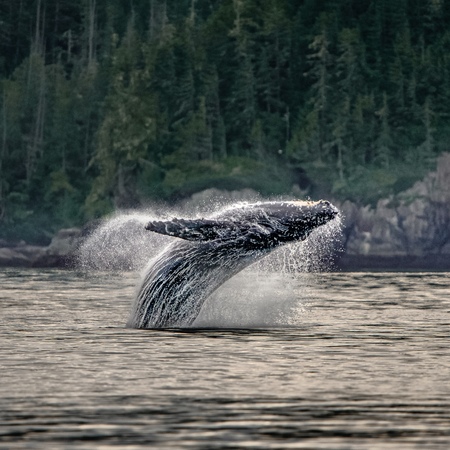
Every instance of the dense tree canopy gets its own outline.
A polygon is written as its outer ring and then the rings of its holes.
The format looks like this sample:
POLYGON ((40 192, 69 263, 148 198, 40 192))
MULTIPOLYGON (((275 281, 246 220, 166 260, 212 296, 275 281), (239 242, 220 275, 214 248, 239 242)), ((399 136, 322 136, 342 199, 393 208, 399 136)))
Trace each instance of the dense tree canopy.
POLYGON ((289 192, 296 183, 317 193, 326 192, 367 202, 406 186, 430 167, 439 151, 448 150, 450 89, 450 3, 437 0, 29 0, 0 0, 0 227, 4 235, 21 232, 24 223, 32 224, 32 230, 71 225, 105 213, 116 207, 136 206, 150 199, 180 196, 208 186, 228 188, 253 187, 268 195, 289 192))

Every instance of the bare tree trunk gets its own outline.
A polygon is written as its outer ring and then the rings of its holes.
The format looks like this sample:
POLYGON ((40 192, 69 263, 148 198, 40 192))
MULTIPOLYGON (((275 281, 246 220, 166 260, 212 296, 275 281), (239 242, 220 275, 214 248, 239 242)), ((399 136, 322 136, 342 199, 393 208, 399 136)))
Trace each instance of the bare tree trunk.
POLYGON ((149 28, 149 37, 151 41, 154 38, 155 34, 155 8, 154 1, 156 0, 150 0, 150 9, 149 28))
POLYGON ((46 78, 45 69, 43 66, 43 71, 41 80, 41 84, 39 94, 38 115, 37 128, 36 151, 41 158, 43 156, 44 148, 43 144, 44 136, 45 121, 46 103, 46 78))
POLYGON ((45 69, 43 64, 40 69, 39 80, 40 84, 38 101, 32 136, 28 141, 27 149, 26 168, 26 181, 29 185, 35 170, 37 158, 42 156, 43 152, 43 141, 45 118, 45 110, 46 106, 45 91, 46 84, 45 69))
POLYGON ((433 131, 432 122, 433 112, 431 106, 430 96, 427 96, 425 100, 424 109, 424 116, 423 121, 425 128, 425 140, 423 144, 427 160, 433 153, 434 146, 433 131))
POLYGON ((96 10, 96 0, 89 0, 89 20, 88 43, 88 68, 93 68, 95 64, 95 32, 96 10))
POLYGON ((40 26, 41 6, 41 0, 38 0, 37 5, 36 17, 35 32, 35 36, 34 43, 37 48, 35 49, 38 49, 41 38, 40 35, 40 26))
POLYGON ((3 97, 2 120, 2 144, 0 154, 0 221, 4 217, 5 213, 5 206, 3 188, 3 162, 6 155, 6 146, 7 132, 6 109, 6 94, 3 90, 3 97))
POLYGON ((45 97, 46 85, 45 62, 44 57, 45 49, 44 42, 45 12, 42 7, 42 0, 37 1, 34 43, 32 43, 29 61, 27 79, 27 102, 33 102, 33 85, 36 85, 35 79, 38 83, 37 92, 37 104, 31 104, 30 106, 35 112, 35 118, 33 126, 28 136, 25 136, 26 144, 26 156, 25 160, 26 178, 26 183, 29 184, 34 174, 38 157, 42 156, 43 150, 43 140, 45 119, 46 99, 45 97))
POLYGON ((196 15, 195 6, 196 0, 191 0, 191 3, 189 21, 191 22, 191 26, 194 27, 195 25, 196 15))
POLYGON ((67 35, 68 42, 67 43, 67 62, 69 62, 70 64, 71 59, 72 41, 72 34, 71 29, 69 29, 67 35))
POLYGON ((286 128, 285 147, 287 148, 290 138, 290 110, 288 105, 287 107, 286 112, 284 117, 286 122, 286 128))
POLYGON ((89 144, 91 140, 90 136, 91 120, 91 112, 89 111, 87 118, 86 130, 84 142, 84 152, 83 156, 84 170, 85 174, 87 172, 89 168, 90 158, 91 158, 89 154, 89 144))
POLYGON ((165 32, 166 26, 168 22, 167 11, 167 4, 166 0, 164 0, 162 12, 162 18, 161 31, 164 36, 165 32))
MULTIPOLYGON (((54 22, 53 35, 56 36, 58 35, 59 19, 59 10, 60 4, 59 0, 56 0, 55 4, 54 17, 54 22)), ((52 52, 52 62, 54 63, 60 61, 61 57, 61 53, 60 49, 57 54, 56 51, 56 46, 54 40, 56 38, 53 38, 53 42, 50 44, 52 52)))
POLYGON ((44 36, 44 30, 46 18, 45 15, 45 9, 42 8, 42 0, 38 0, 36 10, 35 33, 34 41, 32 45, 32 49, 39 54, 43 54, 45 49, 44 36))

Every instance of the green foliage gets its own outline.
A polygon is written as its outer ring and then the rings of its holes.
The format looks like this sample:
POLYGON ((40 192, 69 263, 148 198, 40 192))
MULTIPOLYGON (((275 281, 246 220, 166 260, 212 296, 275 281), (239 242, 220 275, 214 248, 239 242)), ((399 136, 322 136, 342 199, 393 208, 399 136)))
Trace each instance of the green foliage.
POLYGON ((309 192, 329 193, 367 203, 406 187, 430 168, 438 153, 448 150, 450 89, 450 7, 443 1, 369 0, 297 1, 291 0, 217 0, 201 1, 137 0, 132 2, 97 0, 47 0, 43 2, 1 2, 0 61, 0 235, 23 233, 36 240, 43 231, 79 223, 121 207, 135 206, 149 199, 173 199, 210 186, 232 189, 252 187, 267 195, 286 193, 299 181, 291 174, 304 172, 311 183, 309 192))
POLYGON ((348 179, 344 181, 336 179, 331 188, 332 192, 343 198, 349 199, 356 202, 375 205, 380 198, 385 198, 393 194, 397 194, 410 187, 414 182, 426 175, 426 165, 418 165, 411 163, 395 163, 394 165, 382 168, 378 166, 357 166, 348 179))
POLYGON ((215 162, 206 160, 196 163, 191 163, 183 166, 183 171, 176 166, 167 172, 162 185, 165 195, 169 197, 178 197, 190 194, 203 189, 214 187, 220 189, 233 190, 251 187, 265 195, 278 195, 289 191, 293 182, 293 176, 284 170, 279 170, 276 165, 265 163, 258 163, 253 159, 242 157, 229 157, 221 162, 215 162))

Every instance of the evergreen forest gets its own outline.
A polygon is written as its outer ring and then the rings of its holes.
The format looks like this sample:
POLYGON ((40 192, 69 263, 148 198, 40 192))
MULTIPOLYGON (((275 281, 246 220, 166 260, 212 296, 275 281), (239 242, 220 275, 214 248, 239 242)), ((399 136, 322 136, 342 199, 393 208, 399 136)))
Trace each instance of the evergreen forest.
POLYGON ((81 224, 118 208, 136 207, 155 201, 172 201, 204 188, 238 189, 250 187, 267 196, 295 192, 313 196, 326 195, 367 204, 408 187, 432 168, 438 154, 447 150, 450 133, 450 1, 439 0, 0 0, 0 238, 24 237, 35 242, 48 238, 56 228, 81 224))

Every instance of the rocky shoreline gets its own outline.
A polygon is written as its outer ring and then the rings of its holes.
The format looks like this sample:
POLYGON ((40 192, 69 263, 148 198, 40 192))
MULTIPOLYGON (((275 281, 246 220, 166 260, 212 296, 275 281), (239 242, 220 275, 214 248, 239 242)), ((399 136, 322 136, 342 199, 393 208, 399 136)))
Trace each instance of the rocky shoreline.
MULTIPOLYGON (((54 268, 69 269, 75 267, 76 253, 78 247, 83 241, 81 230, 77 228, 59 230, 49 246, 36 246, 27 244, 23 242, 14 245, 4 246, 6 244, 0 241, 0 267, 33 268, 54 268)), ((344 250, 336 254, 333 270, 349 272, 358 271, 450 271, 450 254, 438 254, 434 253, 418 255, 396 255, 392 254, 388 255, 360 254, 344 250)))
POLYGON ((344 254, 338 263, 343 269, 360 267, 369 269, 386 268, 393 270, 450 270, 450 153, 445 153, 437 160, 437 170, 428 174, 424 179, 414 184, 410 189, 390 198, 379 200, 375 207, 366 206, 360 207, 348 201, 338 205, 343 213, 344 219, 343 242, 344 254))
POLYGON ((72 267, 76 252, 78 247, 82 241, 82 230, 78 228, 61 229, 53 238, 51 242, 48 246, 41 246, 31 245, 23 241, 16 243, 10 243, 0 240, 0 267, 4 267, 65 268, 72 267))
MULTIPOLYGON (((450 153, 445 153, 438 159, 436 171, 430 173, 422 180, 409 189, 395 196, 378 201, 376 206, 361 206, 349 201, 341 203, 335 202, 343 214, 342 252, 336 255, 336 269, 346 271, 373 270, 424 270, 450 271, 450 153)), ((59 231, 53 238, 49 246, 35 246, 22 242, 11 244, 0 240, 0 267, 72 267, 76 254, 76 250, 83 241, 84 233, 78 227, 59 231)), ((215 190, 210 190, 196 195, 184 205, 185 210, 196 211, 200 203, 207 204, 209 199, 219 196, 224 200, 238 201, 255 198, 256 193, 250 191, 222 192, 215 190)))

